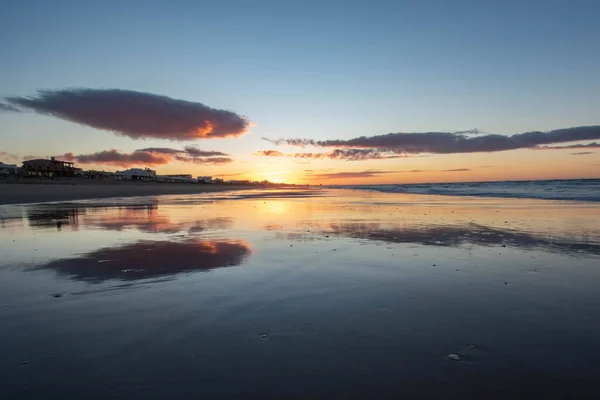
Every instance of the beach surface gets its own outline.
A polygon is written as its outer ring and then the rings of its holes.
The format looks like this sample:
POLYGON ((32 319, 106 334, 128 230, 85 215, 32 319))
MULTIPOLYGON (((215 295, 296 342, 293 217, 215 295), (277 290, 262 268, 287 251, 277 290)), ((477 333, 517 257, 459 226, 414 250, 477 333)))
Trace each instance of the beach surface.
POLYGON ((0 182, 0 204, 10 204, 33 203, 65 201, 101 198, 144 196, 196 194, 236 190, 244 190, 257 188, 257 185, 214 185, 144 182, 134 182, 130 181, 124 182, 109 181, 92 182, 88 180, 64 179, 52 181, 23 181, 16 183, 0 182))
POLYGON ((190 398, 217 399, 387 399, 410 398, 502 399, 511 398, 596 398, 600 390, 600 204, 581 202, 414 195, 326 189, 287 190, 283 189, 140 197, 132 201, 110 199, 52 204, 0 205, 0 399, 190 398))

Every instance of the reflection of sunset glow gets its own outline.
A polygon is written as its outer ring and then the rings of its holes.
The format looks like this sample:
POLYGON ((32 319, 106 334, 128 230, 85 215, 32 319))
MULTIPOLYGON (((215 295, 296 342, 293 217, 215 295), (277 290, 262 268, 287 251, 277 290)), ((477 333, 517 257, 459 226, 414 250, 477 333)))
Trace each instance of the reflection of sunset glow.
POLYGON ((202 241, 204 242, 197 242, 197 246, 200 248, 203 253, 208 254, 217 254, 218 250, 216 244, 213 242, 202 241))
POLYGON ((154 233, 175 233, 185 231, 192 233, 200 232, 209 229, 224 229, 230 226, 233 220, 230 218, 209 218, 194 220, 189 220, 189 215, 182 221, 173 220, 177 215, 170 210, 146 209, 120 209, 116 212, 112 211, 100 215, 88 217, 83 223, 103 229, 113 230, 134 229, 145 232, 154 233))

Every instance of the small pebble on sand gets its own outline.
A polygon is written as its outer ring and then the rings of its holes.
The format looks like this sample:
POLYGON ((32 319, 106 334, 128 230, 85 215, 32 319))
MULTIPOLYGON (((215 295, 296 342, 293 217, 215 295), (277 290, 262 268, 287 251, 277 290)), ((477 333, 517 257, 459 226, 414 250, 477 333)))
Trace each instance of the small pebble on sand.
POLYGON ((456 354, 453 353, 448 355, 448 358, 454 361, 460 361, 460 357, 456 354))

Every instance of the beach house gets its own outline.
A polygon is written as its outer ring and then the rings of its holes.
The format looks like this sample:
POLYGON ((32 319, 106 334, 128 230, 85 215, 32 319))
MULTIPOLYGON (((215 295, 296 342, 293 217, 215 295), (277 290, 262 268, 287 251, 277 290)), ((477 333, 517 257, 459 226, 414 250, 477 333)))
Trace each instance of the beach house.
POLYGON ((213 180, 211 176, 198 176, 197 179, 198 183, 208 184, 213 183, 213 180))
POLYGON ((82 171, 81 168, 74 167, 74 163, 65 161, 56 160, 54 156, 49 159, 37 159, 27 160, 22 162, 22 168, 27 176, 34 177, 47 177, 51 178, 58 177, 74 177, 80 175, 82 171))
POLYGON ((174 175, 161 175, 157 176, 157 180, 160 182, 181 183, 197 183, 197 181, 193 179, 192 175, 190 174, 176 174, 174 175))
POLYGON ((133 168, 126 170, 122 171, 118 171, 114 174, 116 179, 132 180, 147 181, 152 181, 156 180, 157 176, 156 175, 156 171, 149 168, 143 168, 145 169, 137 168, 133 168))
POLYGON ((5 164, 1 162, 0 163, 0 177, 12 176, 16 176, 18 173, 18 169, 17 165, 9 164, 5 164))

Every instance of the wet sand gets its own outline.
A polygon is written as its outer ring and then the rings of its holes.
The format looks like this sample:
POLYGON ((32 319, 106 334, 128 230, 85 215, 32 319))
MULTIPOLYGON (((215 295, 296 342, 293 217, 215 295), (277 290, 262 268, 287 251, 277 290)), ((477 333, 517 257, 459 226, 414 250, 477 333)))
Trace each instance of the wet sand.
POLYGON ((17 183, 0 182, 0 204, 38 203, 103 198, 164 195, 208 193, 235 190, 246 190, 258 187, 253 185, 211 185, 144 182, 117 182, 113 181, 93 182, 86 180, 67 179, 69 180, 25 181, 17 183))
POLYGON ((335 190, 309 191, 268 191, 180 196, 158 196, 133 203, 77 202, 68 204, 0 206, 0 344, 0 398, 21 399, 50 398, 73 399, 85 398, 328 399, 466 398, 471 399, 541 398, 596 398, 600 390, 600 290, 600 205, 591 203, 419 196, 335 190))

